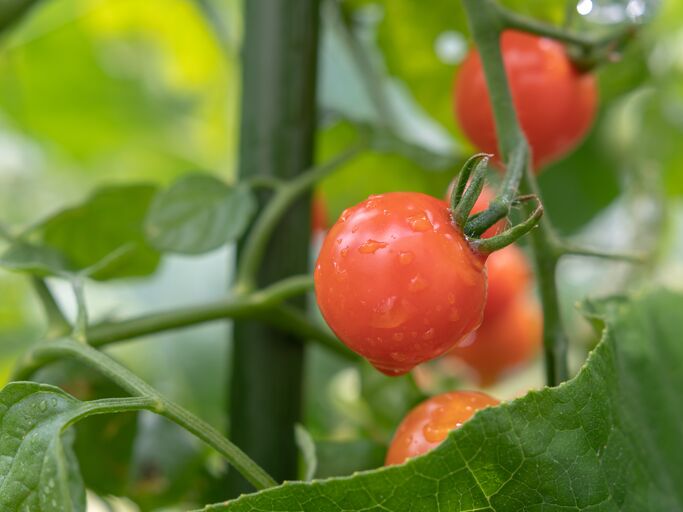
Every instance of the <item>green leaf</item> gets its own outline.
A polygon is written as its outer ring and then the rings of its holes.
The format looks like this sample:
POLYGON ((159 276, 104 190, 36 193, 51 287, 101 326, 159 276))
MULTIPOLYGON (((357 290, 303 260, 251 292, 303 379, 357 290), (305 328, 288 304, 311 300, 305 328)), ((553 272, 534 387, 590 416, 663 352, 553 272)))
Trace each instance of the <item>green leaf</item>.
POLYGON ((559 387, 530 392, 524 397, 481 412, 455 432, 437 449, 402 465, 362 473, 354 476, 310 483, 289 483, 223 504, 209 506, 204 510, 304 512, 349 511, 497 511, 542 510, 610 511, 683 510, 683 452, 680 448, 680 429, 683 413, 680 391, 683 387, 683 347, 681 343, 683 296, 663 290, 592 303, 585 309, 606 324, 601 341, 577 377, 559 387))
POLYGON ((8 512, 23 512, 27 510, 54 511, 85 511, 85 491, 72 450, 70 438, 63 439, 61 435, 63 429, 81 413, 82 403, 57 388, 34 383, 10 383, 0 393, 0 480, 0 510, 8 512))
POLYGON ((148 240, 157 250, 185 254, 198 254, 210 251, 236 239, 244 232, 256 209, 256 201, 249 188, 243 186, 231 187, 213 176, 202 174, 192 174, 180 178, 170 188, 159 193, 153 201, 145 223, 145 229, 148 240))
POLYGON ((44 277, 47 276, 60 276, 73 271, 73 267, 68 261, 64 254, 52 248, 19 241, 12 244, 0 257, 0 266, 1 266, 11 271, 25 273, 44 277))
POLYGON ((50 218, 40 226, 44 244, 61 252, 72 262, 77 269, 86 269, 108 259, 107 264, 99 268, 90 276, 96 279, 106 279, 148 275, 156 269, 160 258, 158 253, 147 244, 143 231, 143 223, 156 189, 154 185, 139 184, 104 187, 98 190, 87 200, 79 206, 67 209, 50 218), (116 254, 117 258, 112 258, 112 254, 116 254))
MULTIPOLYGON (((74 451, 78 459, 86 486, 100 495, 126 495, 131 475, 130 461, 132 456, 137 428, 137 414, 128 413, 113 415, 98 415, 76 424, 74 428, 76 433, 74 445, 74 451)), ((35 376, 36 380, 58 386, 81 401, 88 401, 106 397, 121 397, 127 394, 109 379, 92 369, 72 360, 61 360, 42 369, 35 376)))

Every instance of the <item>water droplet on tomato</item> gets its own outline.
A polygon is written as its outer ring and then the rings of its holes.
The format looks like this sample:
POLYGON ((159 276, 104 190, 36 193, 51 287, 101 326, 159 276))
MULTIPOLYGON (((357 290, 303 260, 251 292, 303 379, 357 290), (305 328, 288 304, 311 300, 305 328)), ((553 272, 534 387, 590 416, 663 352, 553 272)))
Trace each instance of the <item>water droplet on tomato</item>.
POLYGON ((414 258, 413 253, 409 251, 404 251, 406 252, 400 252, 399 255, 399 260, 400 264, 404 265, 408 265, 412 262, 414 258))
POLYGON ((409 317, 409 312, 404 303, 398 299, 395 295, 382 301, 374 311, 373 317, 371 322, 371 326, 377 328, 394 328, 399 326, 405 322, 409 317))
POLYGON ((405 353, 399 352, 391 352, 390 354, 390 358, 398 362, 406 362, 409 358, 405 353))
POLYGON ((386 242, 382 242, 370 239, 363 244, 359 247, 358 251, 363 254, 374 254, 377 250, 385 248, 388 244, 386 242))
POLYGON ((428 281, 418 274, 411 279, 408 287, 409 291, 414 293, 423 290, 428 287, 429 284, 428 281))
POLYGON ((434 338, 435 332, 434 328, 431 328, 426 331, 425 332, 422 337, 425 340, 429 340, 434 338))
POLYGON ((358 231, 359 227, 359 225, 354 225, 356 226, 353 226, 351 231, 352 233, 356 233, 358 231))
POLYGON ((340 251, 340 255, 343 257, 347 256, 349 249, 347 246, 340 251))
POLYGON ((402 341, 404 337, 404 334, 399 332, 392 334, 392 336, 393 340, 398 341, 402 341))
POLYGON ((449 317, 449 321, 453 322, 457 322, 460 318, 460 314, 457 308, 454 307, 450 309, 449 317))
POLYGON ((447 296, 447 300, 450 305, 451 303, 451 305, 455 303, 455 297, 454 293, 450 292, 449 292, 447 296))
POLYGON ((423 232, 428 231, 433 229, 433 225, 427 217, 425 213, 421 211, 421 213, 408 217, 407 221, 412 230, 418 232, 423 232))
POLYGON ((423 435, 426 440, 431 443, 438 443, 444 440, 449 432, 448 426, 442 423, 428 422, 423 428, 423 435))

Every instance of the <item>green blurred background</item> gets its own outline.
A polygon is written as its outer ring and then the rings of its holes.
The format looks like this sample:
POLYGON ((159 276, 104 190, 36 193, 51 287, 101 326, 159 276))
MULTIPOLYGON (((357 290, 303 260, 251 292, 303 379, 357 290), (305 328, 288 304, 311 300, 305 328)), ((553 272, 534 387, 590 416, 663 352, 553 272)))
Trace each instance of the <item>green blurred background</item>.
MULTIPOLYGON (((185 172, 203 170, 234 181, 239 122, 242 3, 235 0, 63 0, 42 2, 0 39, 0 222, 18 231, 78 201, 103 184, 140 182, 166 184, 185 172)), ((540 180, 547 211, 561 233, 596 247, 653 252, 654 256, 645 268, 582 259, 565 261, 560 271, 564 313, 572 335, 574 363, 578 366, 595 339, 574 306, 584 296, 611 293, 647 280, 659 280, 672 287, 683 287, 681 201, 683 188, 683 3, 673 0, 581 0, 579 9, 563 0, 518 0, 503 2, 519 11, 562 24, 569 9, 575 29, 602 33, 635 11, 646 22, 621 60, 599 69, 601 110, 595 126, 578 151, 543 174, 540 180)), ((452 79, 469 46, 465 18, 457 0, 426 2, 411 0, 323 0, 319 87, 320 123, 317 158, 322 162, 353 141, 358 123, 388 125, 398 137, 335 173, 319 187, 331 219, 369 194, 395 190, 414 190, 442 196, 456 168, 472 151, 453 120, 451 98, 452 79)), ((223 499, 220 483, 226 467, 194 440, 166 422, 147 414, 89 421, 79 428, 77 446, 87 484, 99 495, 130 495, 141 510, 182 510, 196 504, 223 499)), ((416 397, 408 384, 349 367, 315 347, 309 351, 306 429, 317 442, 318 476, 345 474, 382 463, 383 446, 399 418, 416 397)), ((229 351, 229 327, 210 325, 119 345, 110 351, 163 392, 218 427, 227 428, 226 410, 229 351)), ((218 298, 225 295, 234 255, 230 247, 199 257, 165 257, 153 276, 87 284, 91 319, 115 318, 218 298)), ((6 382, 15 357, 44 334, 45 321, 26 278, 0 270, 0 381, 6 382)), ((76 366, 61 365, 45 371, 44 379, 60 383, 83 399, 119 392, 76 366)), ((504 399, 541 384, 539 363, 493 390, 504 399)), ((67 312, 73 316, 76 309, 68 286, 49 281, 67 312)), ((108 499, 114 510, 135 509, 132 503, 108 499)), ((447 378, 435 386, 455 385, 447 378)))

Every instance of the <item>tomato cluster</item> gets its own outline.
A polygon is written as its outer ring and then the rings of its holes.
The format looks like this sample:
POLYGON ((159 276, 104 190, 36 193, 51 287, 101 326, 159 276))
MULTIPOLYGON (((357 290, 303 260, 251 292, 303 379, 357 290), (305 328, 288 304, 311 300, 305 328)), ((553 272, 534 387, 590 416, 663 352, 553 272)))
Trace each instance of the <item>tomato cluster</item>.
POLYGON ((459 344, 448 354, 449 358, 455 358, 463 362, 474 372, 479 384, 486 386, 495 383, 500 377, 533 358, 540 347, 542 339, 542 316, 539 305, 531 293, 530 286, 531 271, 522 250, 513 244, 489 256, 486 264, 488 273, 488 295, 482 323, 478 330, 463 343, 459 344))
MULTIPOLYGON (((542 319, 540 309, 531 292, 531 271, 523 251, 512 244, 490 255, 478 253, 463 232, 466 226, 461 209, 454 206, 457 215, 451 216, 449 197, 445 201, 419 193, 398 192, 372 196, 343 212, 324 240, 314 272, 316 296, 323 317, 342 342, 386 375, 402 375, 417 365, 445 354, 471 367, 481 385, 490 385, 511 369, 531 359, 542 342, 542 319)), ((594 76, 579 72, 570 61, 562 45, 551 40, 508 30, 503 34, 501 46, 510 88, 521 126, 529 142, 535 170, 572 150, 590 128, 596 105, 596 88, 594 76)), ((398 464, 435 447, 479 409, 499 403, 493 398, 480 392, 452 392, 433 397, 412 410, 398 427, 385 464, 398 464)), ((498 144, 483 68, 479 55, 474 51, 468 55, 454 84, 455 114, 464 132, 481 151, 496 153, 498 144)), ((493 192, 484 186, 470 215, 485 210, 493 198, 493 192)), ((486 229, 480 238, 491 238, 504 232, 507 222, 505 218, 486 229)), ((480 241, 479 247, 497 247, 480 241)), ((495 241, 506 240, 510 231, 495 241)))

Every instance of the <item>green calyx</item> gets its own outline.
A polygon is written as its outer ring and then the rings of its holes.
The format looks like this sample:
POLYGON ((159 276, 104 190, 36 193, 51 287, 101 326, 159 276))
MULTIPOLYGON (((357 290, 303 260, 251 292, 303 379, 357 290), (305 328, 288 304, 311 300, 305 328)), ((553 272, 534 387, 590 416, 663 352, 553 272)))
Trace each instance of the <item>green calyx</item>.
MULTIPOLYGON (((494 200, 490 202, 486 210, 472 214, 472 210, 484 187, 489 161, 492 155, 483 153, 479 153, 468 159, 460 172, 450 195, 450 205, 453 223, 468 239, 472 247, 480 253, 488 254, 501 249, 513 243, 536 226, 543 214, 543 207, 538 197, 534 195, 517 196, 510 199, 518 184, 517 180, 506 179, 503 185, 503 189, 494 200), (505 230, 501 233, 489 238, 481 238, 481 235, 498 222, 508 216, 512 207, 530 201, 536 202, 536 206, 525 220, 505 230)), ((517 159, 513 158, 510 164, 518 164, 517 159)))

